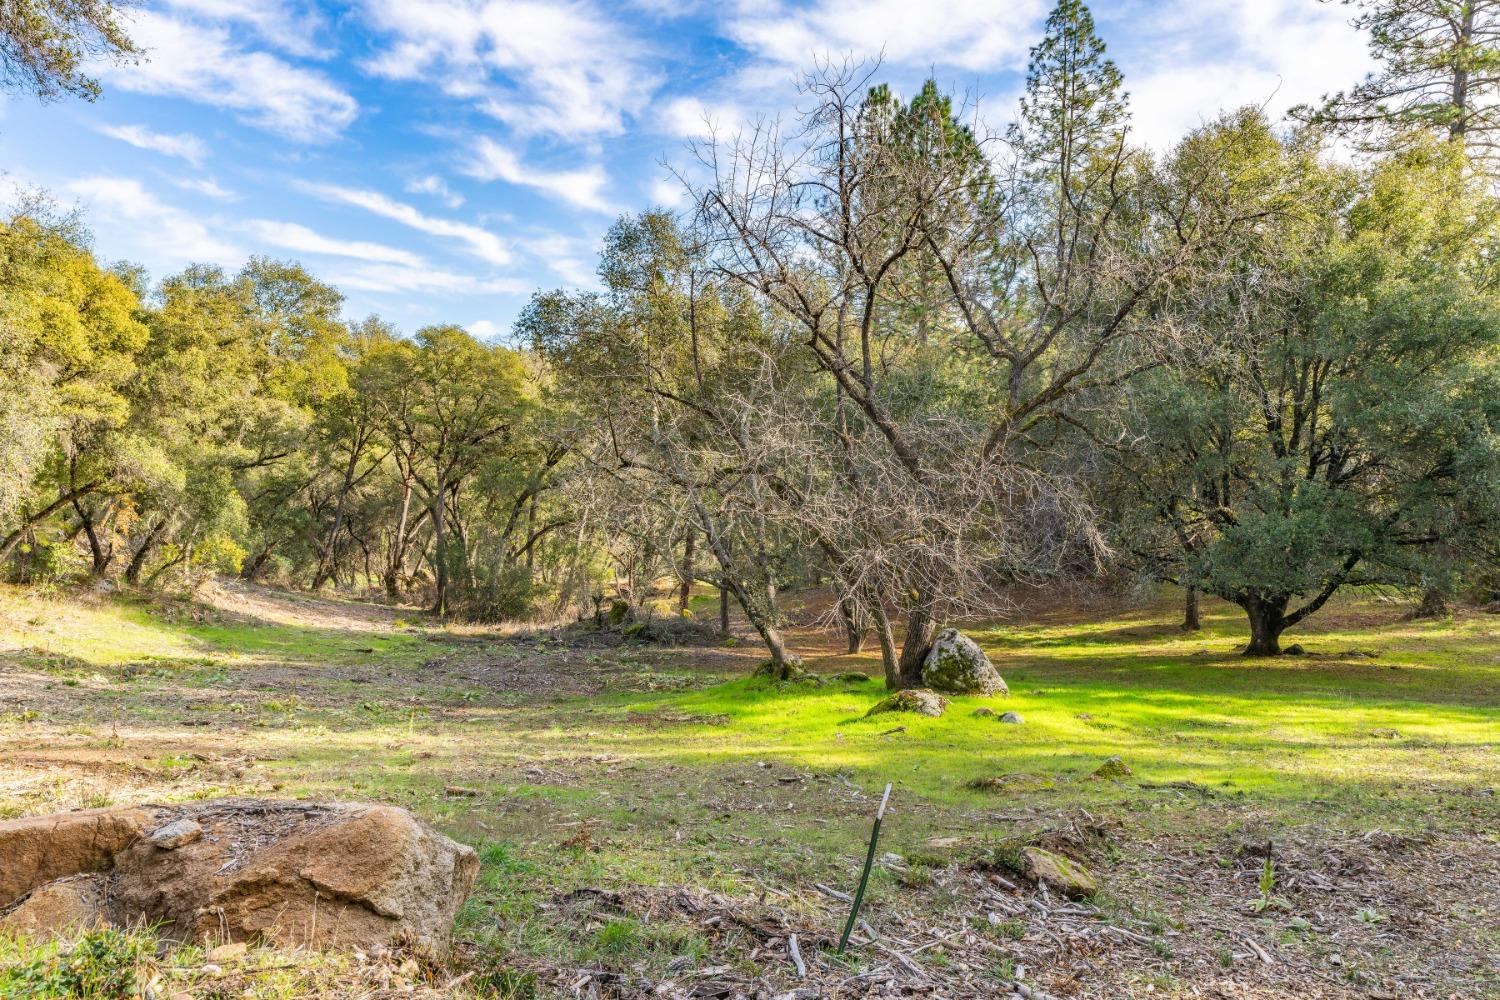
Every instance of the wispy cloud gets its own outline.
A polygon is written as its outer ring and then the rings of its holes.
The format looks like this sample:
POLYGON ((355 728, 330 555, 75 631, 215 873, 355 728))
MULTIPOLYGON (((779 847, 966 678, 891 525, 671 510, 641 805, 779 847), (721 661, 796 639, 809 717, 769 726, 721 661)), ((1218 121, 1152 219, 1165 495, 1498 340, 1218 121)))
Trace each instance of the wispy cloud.
POLYGON ((162 0, 166 7, 215 22, 233 22, 246 25, 258 36, 281 51, 300 57, 330 58, 334 51, 317 43, 318 36, 327 28, 327 18, 313 5, 296 5, 278 0, 162 0))
MULTIPOLYGON (((1251 104, 1265 104, 1273 116, 1300 102, 1318 100, 1324 93, 1354 84, 1372 67, 1365 37, 1349 23, 1349 11, 1336 4, 1306 4, 1296 0, 1175 0, 1154 10, 1148 23, 1159 27, 1137 31, 1117 53, 1131 94, 1138 140, 1158 148, 1170 145, 1187 130, 1215 117, 1220 110, 1251 104)), ((1115 23, 1108 26, 1118 31, 1126 25, 1115 23)))
POLYGON ((115 87, 141 93, 174 96, 235 112, 248 124, 299 141, 321 141, 338 135, 357 117, 357 101, 322 73, 296 66, 269 52, 248 50, 237 42, 226 27, 194 23, 146 9, 132 14, 131 35, 146 50, 148 58, 138 64, 99 67, 98 71, 115 87))
POLYGON ((182 159, 196 167, 201 165, 208 155, 208 149, 204 142, 196 136, 186 133, 171 134, 156 132, 142 125, 99 125, 98 132, 139 148, 182 159))
POLYGON ((64 184, 60 190, 79 199, 90 211, 91 220, 130 225, 135 240, 132 256, 146 256, 152 263, 165 267, 179 267, 191 262, 206 262, 231 267, 243 262, 245 255, 241 248, 223 239, 202 219, 162 201, 135 179, 108 175, 95 175, 75 179, 64 184))
POLYGON ((599 283, 597 268, 598 239, 570 236, 554 233, 546 233, 521 240, 521 247, 566 283, 576 287, 596 287, 599 283))
POLYGON ((406 182, 404 189, 407 193, 424 194, 438 198, 450 209, 456 209, 464 203, 463 197, 452 190, 442 178, 435 175, 429 175, 406 182))
POLYGON ((328 201, 350 205, 392 220, 427 234, 458 241, 472 254, 494 265, 507 265, 512 259, 511 252, 502 239, 492 232, 466 223, 430 216, 410 205, 393 199, 377 191, 317 183, 303 183, 298 186, 312 195, 328 201))
POLYGON ((819 0, 810 4, 782 2, 745 3, 725 24, 726 34, 739 45, 763 59, 783 66, 806 69, 816 57, 852 57, 865 60, 881 57, 893 64, 955 67, 973 71, 996 71, 1013 68, 1023 60, 1034 37, 1032 28, 1050 5, 1038 0, 1011 0, 1002 7, 992 0, 947 0, 938 9, 906 0, 819 0))
POLYGON ((388 46, 363 64, 368 72, 391 79, 432 81, 450 96, 471 101, 521 134, 550 134, 571 140, 622 133, 628 118, 644 108, 663 78, 645 60, 645 48, 630 31, 588 0, 438 0, 416 4, 406 0, 367 0, 363 7, 370 24, 388 39, 388 46))
POLYGON ((525 163, 513 151, 486 137, 481 137, 475 146, 473 159, 461 169, 467 174, 481 180, 497 180, 538 190, 549 196, 580 208, 607 213, 614 211, 600 193, 608 180, 603 168, 596 164, 575 169, 550 172, 525 163))
POLYGON ((228 201, 238 199, 238 195, 220 185, 217 181, 210 178, 195 178, 171 177, 172 183, 180 188, 220 200, 228 201))
POLYGON ((411 268, 424 268, 426 264, 419 254, 369 241, 340 239, 326 236, 300 224, 273 220, 250 220, 243 228, 264 243, 303 254, 349 258, 372 262, 396 264, 411 268))
POLYGON ((442 292, 458 294, 524 294, 531 286, 522 280, 513 278, 483 278, 436 268, 373 263, 368 265, 330 272, 328 279, 338 287, 385 293, 412 292, 442 292))

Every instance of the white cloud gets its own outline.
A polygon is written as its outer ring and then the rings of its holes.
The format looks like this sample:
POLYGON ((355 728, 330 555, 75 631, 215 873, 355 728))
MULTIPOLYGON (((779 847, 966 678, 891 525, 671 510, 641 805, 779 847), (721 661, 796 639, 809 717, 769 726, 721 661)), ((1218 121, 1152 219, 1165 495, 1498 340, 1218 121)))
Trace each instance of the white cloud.
POLYGON ((234 200, 239 197, 234 192, 224 188, 216 181, 210 178, 194 178, 172 177, 171 182, 180 188, 220 200, 234 200))
POLYGON ((245 224, 245 230, 264 242, 299 253, 350 258, 372 262, 395 264, 410 268, 424 268, 426 264, 421 257, 408 251, 368 241, 344 240, 325 236, 297 223, 268 220, 251 220, 245 224))
POLYGON ((179 267, 190 262, 203 262, 235 267, 246 257, 241 249, 217 236, 204 221, 160 200, 135 179, 103 175, 77 178, 62 185, 61 190, 77 198, 90 209, 90 220, 131 227, 132 256, 141 253, 152 263, 165 267, 179 267))
POLYGON ((373 263, 330 274, 328 280, 338 288, 387 293, 404 292, 440 292, 460 294, 524 294, 530 287, 526 282, 511 278, 484 278, 428 267, 414 267, 397 264, 373 263))
POLYGON ((809 5, 774 2, 746 2, 726 23, 727 37, 761 58, 784 66, 807 69, 817 57, 872 59, 882 57, 890 64, 956 67, 972 71, 995 72, 1020 66, 1034 38, 1033 26, 1046 12, 1042 0, 1012 0, 1003 4, 990 0, 949 0, 936 7, 904 0, 820 0, 809 5))
POLYGON ((704 139, 722 127, 735 128, 750 117, 746 110, 734 103, 722 102, 710 103, 700 98, 681 96, 667 101, 660 109, 659 120, 667 133, 687 139, 704 139))
POLYGON ((155 132, 141 125, 98 126, 98 132, 139 148, 182 159, 196 167, 201 165, 208 155, 208 149, 202 140, 188 133, 170 134, 155 132))
POLYGON ((597 240, 573 237, 557 234, 545 234, 522 241, 523 248, 540 261, 565 282, 576 287, 596 287, 599 283, 597 271, 597 240))
POLYGON ((596 164, 576 169, 550 172, 525 164, 514 152, 485 137, 481 137, 476 145, 474 159, 463 168, 466 174, 482 180, 502 180, 508 183, 530 187, 580 208, 607 213, 613 211, 600 192, 609 179, 602 168, 596 164))
POLYGON ((356 100, 322 74, 289 63, 271 53, 246 50, 233 40, 226 27, 199 25, 146 10, 132 14, 131 36, 148 54, 138 65, 97 67, 97 71, 120 89, 150 94, 174 96, 236 112, 249 124, 298 141, 320 141, 337 135, 354 120, 359 110, 356 100))
POLYGON ((489 231, 473 225, 426 215, 410 205, 396 201, 377 191, 305 182, 298 185, 310 193, 325 200, 354 206, 428 234, 459 241, 474 255, 496 265, 509 264, 512 254, 502 239, 489 231))
POLYGON ((163 0, 166 6, 208 21, 241 23, 252 29, 257 35, 279 49, 295 56, 325 58, 331 55, 331 51, 317 44, 315 40, 318 34, 327 27, 326 19, 314 8, 295 9, 279 0, 163 0))
POLYGON ((665 177, 653 180, 649 188, 651 204, 655 206, 669 208, 675 208, 687 202, 688 193, 679 179, 675 177, 665 177))
POLYGON ((500 326, 492 320, 482 319, 467 324, 467 331, 477 338, 483 340, 491 340, 501 332, 500 326))
POLYGON ((435 175, 430 175, 411 180, 405 186, 405 190, 410 193, 426 194, 438 198, 450 209, 456 209, 464 203, 463 197, 452 190, 443 179, 435 175))
POLYGON ((1129 23, 1115 21, 1116 33, 1132 27, 1128 48, 1112 52, 1124 71, 1134 113, 1136 140, 1160 149, 1170 145, 1186 131, 1214 118, 1220 111, 1248 104, 1264 105, 1274 118, 1295 104, 1318 101, 1325 93, 1353 85, 1371 68, 1366 37, 1349 24, 1349 11, 1340 5, 1303 3, 1299 0, 1172 0, 1172 4, 1132 9, 1129 23), (1170 31, 1140 31, 1144 24, 1170 25, 1170 31))
POLYGON ((390 45, 364 64, 369 72, 392 79, 431 81, 452 97, 473 101, 488 113, 526 134, 549 133, 572 140, 623 133, 626 120, 646 107, 661 78, 645 65, 643 48, 621 24, 612 21, 591 0, 426 0, 367 0, 363 8, 375 29, 389 36, 390 45))

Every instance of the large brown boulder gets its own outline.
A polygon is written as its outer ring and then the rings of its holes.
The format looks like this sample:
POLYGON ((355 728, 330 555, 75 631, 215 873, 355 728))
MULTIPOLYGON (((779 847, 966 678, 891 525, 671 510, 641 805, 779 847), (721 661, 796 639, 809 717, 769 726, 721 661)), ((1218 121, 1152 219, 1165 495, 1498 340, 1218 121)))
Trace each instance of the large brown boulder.
MULTIPOLYGON (((228 799, 152 809, 134 839, 113 851, 106 909, 112 923, 159 922, 164 936, 181 940, 267 940, 304 947, 373 949, 398 943, 436 952, 447 948, 453 919, 473 885, 479 866, 475 851, 428 828, 403 809, 390 806, 244 799, 228 799)), ((0 871, 7 871, 7 856, 0 852, 0 871)), ((22 892, 44 888, 34 883, 22 892)))
POLYGON ((105 901, 107 897, 107 876, 98 874, 81 874, 56 879, 36 889, 0 918, 0 929, 36 934, 62 932, 90 927, 105 921, 105 901))
POLYGON ((106 871, 112 867, 115 855, 156 823, 156 811, 139 808, 113 808, 88 810, 37 817, 0 821, 0 911, 7 909, 36 888, 57 878, 83 873, 106 871))

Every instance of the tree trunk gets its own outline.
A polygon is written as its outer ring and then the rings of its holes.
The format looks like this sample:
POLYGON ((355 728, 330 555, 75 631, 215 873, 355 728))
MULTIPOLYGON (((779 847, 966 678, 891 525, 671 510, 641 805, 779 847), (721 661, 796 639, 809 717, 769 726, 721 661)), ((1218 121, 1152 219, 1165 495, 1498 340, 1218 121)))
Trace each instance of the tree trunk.
POLYGON ((168 518, 164 515, 152 528, 133 555, 125 573, 125 580, 132 586, 139 583, 140 575, 150 554, 165 531, 168 523, 168 518))
POLYGON ((249 582, 255 582, 271 554, 271 549, 269 545, 264 548, 248 563, 241 569, 241 578, 249 582))
POLYGON ((448 573, 444 517, 446 482, 440 474, 435 488, 430 506, 429 513, 434 532, 434 557, 433 561, 436 595, 432 613, 441 618, 448 614, 447 598, 448 582, 448 573))
POLYGON ((866 630, 861 609, 852 598, 846 596, 839 601, 839 614, 845 630, 847 643, 847 653, 854 654, 861 652, 863 648, 865 634, 866 630))
POLYGON ((76 497, 73 501, 73 506, 80 519, 81 527, 90 547, 91 557, 91 577, 95 579, 103 578, 113 558, 113 551, 104 549, 99 538, 93 513, 84 506, 76 497))
POLYGON ((908 614, 906 635, 903 640, 898 667, 900 686, 904 688, 913 688, 922 686, 922 670, 936 634, 938 625, 933 619, 931 606, 925 597, 918 599, 908 614))
POLYGON ((719 631, 721 636, 727 638, 730 634, 729 590, 722 584, 719 588, 719 631))
POLYGON ((31 528, 76 499, 87 495, 98 487, 99 483, 92 483, 63 494, 41 511, 25 516, 20 526, 0 541, 0 565, 7 560, 31 528))
POLYGON ((1449 611, 1446 599, 1441 589, 1434 587, 1429 587, 1424 593, 1421 603, 1416 610, 1412 612, 1411 617, 1415 619, 1434 619, 1446 617, 1449 611))
POLYGON ((872 600, 870 604, 870 612, 881 651, 882 664, 887 688, 894 690, 901 687, 901 677, 896 645, 892 625, 883 605, 879 600, 872 600))
POLYGON ((1280 654, 1279 638, 1284 628, 1284 616, 1286 601, 1267 600, 1251 594, 1240 602, 1249 619, 1251 638, 1244 655, 1253 657, 1260 656, 1275 656, 1280 654))
POLYGON ((400 573, 405 563, 405 555, 407 544, 407 526, 409 517, 412 488, 409 480, 403 483, 403 493, 397 525, 393 534, 384 577, 385 590, 389 600, 396 601, 401 598, 400 581, 400 573))
POLYGON ((1202 629, 1199 613, 1199 593, 1196 587, 1188 587, 1186 593, 1184 619, 1181 627, 1183 631, 1196 632, 1202 629))
POLYGON ((331 564, 338 537, 343 527, 347 498, 352 489, 356 471, 359 449, 351 447, 351 453, 344 474, 336 507, 333 524, 321 548, 319 560, 310 589, 317 591, 331 574, 331 564))
POLYGON ((683 558, 680 576, 681 580, 678 605, 680 613, 686 613, 689 607, 692 585, 694 578, 693 570, 695 550, 696 531, 690 526, 686 532, 684 543, 683 558))

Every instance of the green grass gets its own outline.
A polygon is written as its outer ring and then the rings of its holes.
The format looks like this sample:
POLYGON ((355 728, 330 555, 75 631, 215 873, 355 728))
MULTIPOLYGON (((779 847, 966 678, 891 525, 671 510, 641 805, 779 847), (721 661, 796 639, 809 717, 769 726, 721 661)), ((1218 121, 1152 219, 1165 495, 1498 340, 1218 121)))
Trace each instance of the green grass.
MULTIPOLYGON (((527 996, 536 984, 510 957, 655 970, 708 953, 695 927, 601 912, 581 927, 554 907, 559 894, 601 886, 686 886, 745 897, 775 888, 848 883, 861 857, 875 796, 887 780, 896 786, 883 844, 915 862, 902 874, 877 867, 868 896, 874 909, 929 887, 930 873, 953 856, 991 851, 1029 828, 1080 813, 1129 824, 1132 842, 1163 835, 1214 850, 1230 831, 1431 831, 1493 838, 1500 811, 1500 757, 1500 619, 1472 613, 1447 622, 1404 622, 1399 608, 1360 596, 1339 601, 1296 640, 1313 655, 1254 661, 1235 655, 1245 633, 1236 609, 1207 602, 1203 634, 1176 631, 1171 601, 1129 613, 970 629, 1010 684, 1010 698, 955 698, 943 718, 864 714, 883 695, 879 682, 777 685, 745 678, 718 683, 724 666, 701 667, 697 650, 578 650, 578 662, 627 665, 633 678, 671 678, 670 689, 537 699, 507 687, 504 666, 536 654, 491 636, 487 647, 459 646, 446 630, 392 625, 360 632, 306 625, 200 620, 127 598, 68 600, 0 589, 0 658, 48 677, 41 700, 0 715, 0 816, 101 803, 241 794, 324 795, 397 802, 481 850, 482 876, 460 929, 486 956, 497 993, 527 996), (496 665, 493 685, 423 666, 436 658, 474 652, 496 665), (7 764, 9 751, 22 758, 47 750, 89 765, 72 780, 7 764), (1091 780, 1098 763, 1118 753, 1134 771, 1121 780, 1091 780), (254 757, 242 775, 204 762, 225 753, 254 757), (1022 715, 1019 727, 972 714, 981 705, 1022 715), (953 835, 959 847, 928 849, 929 838, 953 835), (447 795, 450 784, 480 790, 478 798, 447 795), (999 792, 973 788, 982 779, 1001 779, 999 792), (201 715, 211 726, 183 728, 201 715)), ((877 656, 811 657, 818 672, 879 671, 877 656)), ((1124 911, 1144 912, 1120 876, 1105 886, 1124 911)), ((1024 930, 1004 923, 992 931, 1002 941, 1024 930)))

